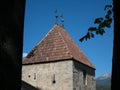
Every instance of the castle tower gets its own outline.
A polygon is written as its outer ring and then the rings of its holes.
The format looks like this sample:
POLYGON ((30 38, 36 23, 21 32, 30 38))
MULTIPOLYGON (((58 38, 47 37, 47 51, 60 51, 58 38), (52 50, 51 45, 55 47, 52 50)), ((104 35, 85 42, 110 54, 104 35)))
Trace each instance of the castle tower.
POLYGON ((74 42, 70 37, 63 27, 62 27, 57 24, 53 26, 53 27, 47 34, 31 51, 27 56, 23 62, 22 69, 22 80, 27 83, 31 85, 36 88, 38 88, 35 90, 96 90, 95 81, 94 76, 95 78, 95 68, 94 66, 87 58, 74 42))

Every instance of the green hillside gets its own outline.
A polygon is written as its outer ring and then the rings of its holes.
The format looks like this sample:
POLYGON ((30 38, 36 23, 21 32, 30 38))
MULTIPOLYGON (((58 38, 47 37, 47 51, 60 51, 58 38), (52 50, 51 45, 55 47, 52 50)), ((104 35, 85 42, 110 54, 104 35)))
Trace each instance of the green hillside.
POLYGON ((96 90, 111 90, 110 85, 97 85, 96 88, 96 90))

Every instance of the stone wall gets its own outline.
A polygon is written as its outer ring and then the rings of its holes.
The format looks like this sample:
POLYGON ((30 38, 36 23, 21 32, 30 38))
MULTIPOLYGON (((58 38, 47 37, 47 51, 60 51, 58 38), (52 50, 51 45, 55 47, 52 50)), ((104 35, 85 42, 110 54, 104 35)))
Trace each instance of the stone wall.
POLYGON ((27 65, 23 65, 22 70, 22 80, 34 87, 38 89, 39 90, 96 90, 96 84, 94 76, 95 78, 95 70, 76 61, 72 60, 65 60, 67 61, 52 62, 39 64, 27 65), (86 72, 86 81, 84 78, 84 72, 86 72))
POLYGON ((73 64, 73 90, 96 90, 95 74, 95 70, 91 68, 89 68, 89 67, 82 64, 76 61, 74 61, 73 64), (86 80, 84 80, 84 72, 86 72, 86 80))
POLYGON ((39 88, 41 90, 73 90, 73 71, 72 71, 73 69, 72 64, 73 64, 72 60, 69 60, 65 61, 54 62, 46 63, 39 64, 27 65, 23 65, 22 70, 22 80, 36 88, 39 88))

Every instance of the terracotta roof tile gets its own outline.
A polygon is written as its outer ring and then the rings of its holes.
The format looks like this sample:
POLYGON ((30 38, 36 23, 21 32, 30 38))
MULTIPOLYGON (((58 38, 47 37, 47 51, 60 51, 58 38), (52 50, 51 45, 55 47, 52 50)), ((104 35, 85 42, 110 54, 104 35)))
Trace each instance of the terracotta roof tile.
POLYGON ((45 62, 55 61, 64 60, 73 59, 78 61, 90 67, 95 69, 95 68, 92 64, 86 57, 83 53, 74 42, 67 33, 64 29, 64 28, 57 25, 55 25, 42 40, 39 44, 34 47, 36 48, 33 48, 33 49, 27 56, 23 62, 23 64, 32 64, 36 63, 45 62))

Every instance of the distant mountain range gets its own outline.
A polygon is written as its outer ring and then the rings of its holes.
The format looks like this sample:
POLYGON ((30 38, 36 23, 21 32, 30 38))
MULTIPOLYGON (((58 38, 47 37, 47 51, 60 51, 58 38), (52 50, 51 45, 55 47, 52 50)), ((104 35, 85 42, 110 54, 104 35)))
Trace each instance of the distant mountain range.
POLYGON ((96 90, 112 90, 110 89, 111 83, 111 74, 109 73, 105 73, 107 74, 104 74, 96 78, 96 90))

